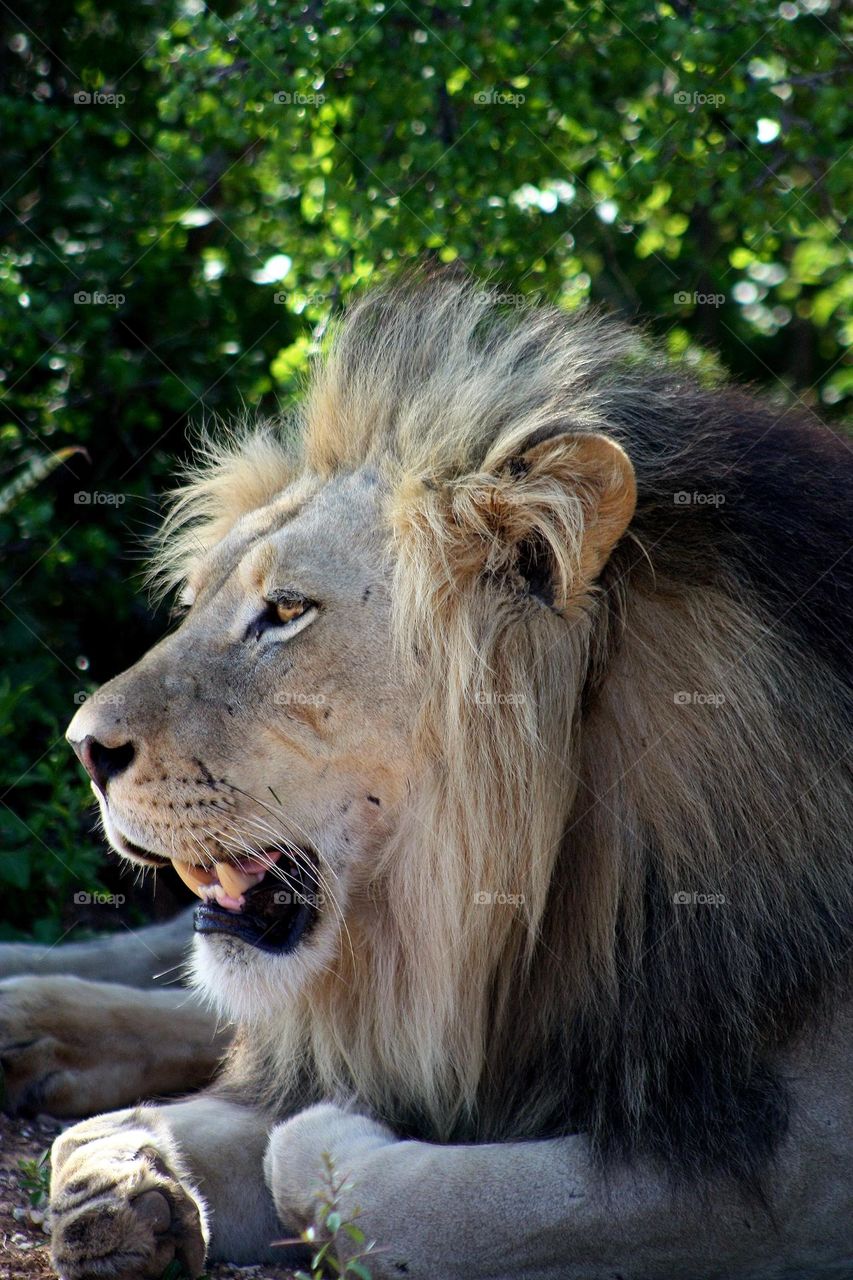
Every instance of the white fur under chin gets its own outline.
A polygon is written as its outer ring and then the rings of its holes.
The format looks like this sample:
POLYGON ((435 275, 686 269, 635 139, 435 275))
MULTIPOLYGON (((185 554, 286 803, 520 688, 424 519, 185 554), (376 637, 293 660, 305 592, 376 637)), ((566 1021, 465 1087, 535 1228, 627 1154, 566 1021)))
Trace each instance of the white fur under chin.
POLYGON ((191 984, 211 1006, 219 1017, 242 1024, 268 1019, 271 1014, 293 1001, 325 965, 324 946, 313 937, 290 952, 280 956, 259 950, 237 939, 224 935, 195 935, 189 962, 189 979, 191 984))

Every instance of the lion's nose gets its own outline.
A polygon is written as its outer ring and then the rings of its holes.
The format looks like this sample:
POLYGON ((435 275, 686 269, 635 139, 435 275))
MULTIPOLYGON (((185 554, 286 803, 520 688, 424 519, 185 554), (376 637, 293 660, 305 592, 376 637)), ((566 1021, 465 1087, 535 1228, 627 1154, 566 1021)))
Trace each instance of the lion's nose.
POLYGON ((71 741, 71 746, 101 793, 105 796, 109 781, 123 772, 133 761, 135 754, 134 744, 130 741, 115 747, 107 746, 89 734, 80 741, 71 741))

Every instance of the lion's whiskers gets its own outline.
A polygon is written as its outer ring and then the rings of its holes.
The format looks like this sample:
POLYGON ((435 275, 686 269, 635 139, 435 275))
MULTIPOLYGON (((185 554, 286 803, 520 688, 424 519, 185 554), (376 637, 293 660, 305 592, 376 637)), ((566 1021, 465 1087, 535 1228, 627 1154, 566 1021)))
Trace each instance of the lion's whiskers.
MULTIPOLYGON (((331 885, 323 876, 319 868, 315 868, 305 857, 303 851, 296 845, 279 829, 272 826, 269 822, 254 816, 243 818, 242 822, 251 824, 263 834, 271 836, 275 844, 282 846, 284 851, 326 892, 333 897, 331 885)), ((226 785, 272 812, 272 808, 267 803, 231 784, 226 785)), ((330 874, 336 875, 321 850, 317 849, 318 860, 325 862, 330 874)), ((261 857, 262 854, 246 845, 245 850, 255 856, 261 857)), ((236 825, 236 819, 226 814, 227 819, 236 825)), ((289 818, 291 825, 299 826, 289 818)), ((307 832, 301 831, 307 840, 307 832)))
MULTIPOLYGON (((297 865, 311 883, 315 884, 330 901, 346 937, 349 950, 354 953, 352 940, 344 914, 331 883, 319 866, 315 866, 300 848, 267 821, 253 815, 242 819, 243 823, 255 827, 262 835, 269 836, 297 865)), ((237 826, 237 821, 230 814, 223 817, 236 828, 235 835, 240 847, 238 852, 244 851, 267 866, 267 870, 286 883, 292 891, 298 892, 280 866, 263 850, 251 847, 246 841, 244 833, 237 826)), ((321 851, 317 850, 318 858, 325 862, 330 872, 335 874, 321 851)), ((270 810, 271 807, 248 793, 241 792, 270 810)))

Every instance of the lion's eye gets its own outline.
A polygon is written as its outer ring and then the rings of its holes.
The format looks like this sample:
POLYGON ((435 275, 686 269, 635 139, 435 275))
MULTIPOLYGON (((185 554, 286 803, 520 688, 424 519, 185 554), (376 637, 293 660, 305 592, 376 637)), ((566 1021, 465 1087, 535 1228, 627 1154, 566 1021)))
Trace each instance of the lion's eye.
POLYGON ((277 630, 282 639, 295 634, 314 619, 317 611, 316 603, 301 595, 289 591, 279 593, 265 602, 263 610, 260 615, 251 622, 246 630, 245 639, 253 638, 257 640, 268 631, 277 630))
POLYGON ((185 583, 169 611, 170 620, 175 621, 179 621, 188 613, 195 601, 196 592, 185 583))
POLYGON ((287 599, 275 600, 275 608, 279 622, 284 623, 288 623, 301 616, 306 612, 309 602, 302 600, 295 601, 287 599))

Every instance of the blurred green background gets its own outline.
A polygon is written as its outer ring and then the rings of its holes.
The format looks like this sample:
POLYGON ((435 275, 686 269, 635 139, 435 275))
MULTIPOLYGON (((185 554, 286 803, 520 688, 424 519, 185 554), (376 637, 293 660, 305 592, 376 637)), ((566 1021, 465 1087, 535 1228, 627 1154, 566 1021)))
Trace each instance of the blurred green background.
POLYGON ((94 826, 91 795, 61 737, 76 701, 137 657, 168 622, 150 611, 139 580, 143 542, 192 423, 248 409, 273 412, 293 396, 329 315, 376 272, 424 256, 463 261, 502 282, 509 298, 538 293, 571 308, 593 299, 629 317, 643 316, 676 356, 720 363, 786 404, 797 400, 831 418, 841 414, 853 377, 843 364, 853 286, 841 239, 851 173, 842 141, 850 84, 840 5, 823 0, 713 5, 492 0, 489 5, 344 2, 204 4, 199 0, 29 0, 0 6, 0 180, 2 351, 0 355, 0 645, 0 936, 53 940, 71 930, 114 925, 152 907, 109 862, 94 826), (104 887, 129 897, 121 911, 74 900, 104 887))

